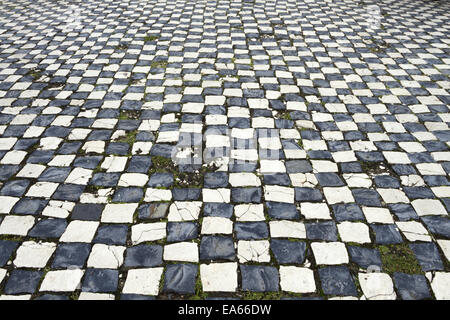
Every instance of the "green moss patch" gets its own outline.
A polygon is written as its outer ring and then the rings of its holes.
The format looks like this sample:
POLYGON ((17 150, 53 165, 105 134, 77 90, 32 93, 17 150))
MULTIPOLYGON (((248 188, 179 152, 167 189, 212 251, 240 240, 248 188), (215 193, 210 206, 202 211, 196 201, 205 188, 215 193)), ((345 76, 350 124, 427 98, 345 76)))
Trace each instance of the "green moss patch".
POLYGON ((423 273, 417 260, 414 254, 410 248, 405 244, 397 244, 399 245, 379 246, 378 248, 380 252, 383 267, 383 271, 389 274, 393 274, 395 272, 400 272, 410 274, 421 274, 423 273))

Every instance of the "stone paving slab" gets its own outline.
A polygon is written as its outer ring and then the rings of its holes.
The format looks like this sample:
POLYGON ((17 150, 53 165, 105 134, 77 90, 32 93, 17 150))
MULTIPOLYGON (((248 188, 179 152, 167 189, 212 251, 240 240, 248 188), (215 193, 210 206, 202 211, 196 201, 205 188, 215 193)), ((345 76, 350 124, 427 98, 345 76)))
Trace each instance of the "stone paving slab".
POLYGON ((212 298, 275 299, 450 299, 450 159, 449 144, 450 2, 442 0, 355 1, 351 0, 253 0, 231 1, 130 0, 48 1, 15 0, 0 3, 0 299, 207 299, 212 298))

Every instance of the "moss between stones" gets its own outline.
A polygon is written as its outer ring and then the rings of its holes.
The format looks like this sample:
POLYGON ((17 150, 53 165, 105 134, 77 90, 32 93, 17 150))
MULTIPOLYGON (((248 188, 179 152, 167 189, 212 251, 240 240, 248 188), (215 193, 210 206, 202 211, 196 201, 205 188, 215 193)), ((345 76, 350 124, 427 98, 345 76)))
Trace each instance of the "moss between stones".
POLYGON ((423 274, 420 266, 414 254, 410 248, 405 244, 397 244, 399 245, 379 246, 378 248, 380 252, 383 267, 383 271, 389 274, 393 274, 395 272, 401 272, 409 274, 423 274))
POLYGON ((117 139, 117 142, 125 142, 129 144, 131 146, 135 142, 136 138, 137 130, 134 130, 127 133, 126 134, 126 135, 117 139))
POLYGON ((147 42, 156 40, 160 37, 159 36, 153 35, 146 35, 148 36, 144 37, 144 41, 147 42))

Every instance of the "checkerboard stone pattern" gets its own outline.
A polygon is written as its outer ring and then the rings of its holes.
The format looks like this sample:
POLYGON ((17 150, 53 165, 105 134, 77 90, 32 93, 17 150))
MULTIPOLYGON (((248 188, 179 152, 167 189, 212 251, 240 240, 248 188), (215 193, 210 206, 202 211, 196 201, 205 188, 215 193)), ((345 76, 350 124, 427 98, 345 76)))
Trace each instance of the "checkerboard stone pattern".
POLYGON ((185 0, 94 0, 73 2, 14 0, 0 3, 0 299, 169 299, 173 298, 390 299, 450 299, 450 190, 449 35, 450 3, 443 0, 354 1, 350 0, 185 0))

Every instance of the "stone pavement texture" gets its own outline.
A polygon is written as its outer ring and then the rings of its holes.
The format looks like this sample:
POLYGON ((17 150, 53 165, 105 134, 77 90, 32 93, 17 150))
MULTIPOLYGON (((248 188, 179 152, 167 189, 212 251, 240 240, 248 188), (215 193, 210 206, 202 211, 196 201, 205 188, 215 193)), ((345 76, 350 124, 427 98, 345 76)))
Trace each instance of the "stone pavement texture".
POLYGON ((87 1, 13 0, 0 2, 0 299, 198 299, 221 298, 256 299, 450 299, 450 161, 449 144, 450 2, 425 0, 368 1, 338 0, 195 0, 93 0, 87 1))

